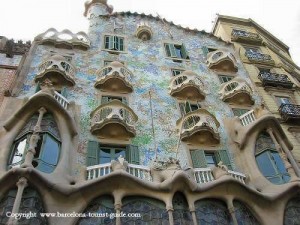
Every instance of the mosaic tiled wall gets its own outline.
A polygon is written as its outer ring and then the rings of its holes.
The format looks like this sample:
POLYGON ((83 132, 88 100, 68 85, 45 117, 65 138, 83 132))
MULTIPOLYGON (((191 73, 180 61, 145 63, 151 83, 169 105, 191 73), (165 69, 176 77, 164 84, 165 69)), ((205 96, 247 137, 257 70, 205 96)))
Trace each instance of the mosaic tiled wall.
MULTIPOLYGON (((217 48, 227 48, 230 52, 234 53, 233 47, 205 33, 189 31, 164 23, 160 20, 137 16, 129 15, 106 18, 94 18, 90 20, 89 36, 91 41, 91 47, 88 51, 74 50, 73 62, 77 69, 75 86, 68 89, 68 99, 81 106, 79 147, 77 152, 76 173, 82 172, 85 168, 86 146, 87 141, 95 138, 90 133, 90 112, 98 106, 97 96, 99 91, 94 88, 97 70, 103 67, 103 60, 111 60, 122 61, 134 75, 133 81, 134 91, 130 96, 129 105, 135 111, 139 118, 136 126, 137 134, 132 143, 139 146, 141 153, 141 162, 145 165, 149 165, 155 154, 151 123, 149 97, 149 91, 151 91, 154 117, 154 123, 158 150, 160 159, 175 156, 178 134, 176 130, 176 122, 180 117, 177 101, 169 95, 169 83, 171 79, 171 68, 180 68, 196 72, 203 80, 208 93, 205 99, 200 105, 215 116, 221 125, 219 129, 221 140, 220 145, 215 149, 227 149, 227 135, 222 120, 224 116, 229 117, 233 116, 230 107, 220 100, 218 93, 220 87, 220 83, 216 74, 208 69, 202 47, 207 46, 217 48), (191 61, 181 63, 175 62, 165 57, 164 43, 175 42, 184 43, 191 61), (115 34, 125 36, 126 52, 118 55, 103 51, 104 34, 115 34), (147 22, 150 26, 154 33, 152 39, 148 41, 142 41, 135 37, 136 25, 141 22, 147 22), (114 29, 116 23, 121 29, 114 29)), ((39 46, 32 61, 31 68, 24 84, 21 97, 30 96, 34 93, 35 89, 34 77, 37 72, 37 67, 45 58, 49 51, 65 51, 47 46, 39 46)), ((181 166, 187 166, 186 153, 183 145, 179 147, 181 166)), ((250 81, 238 58, 238 76, 245 78, 250 84, 250 81)), ((254 90, 254 97, 256 104, 260 104, 260 100, 254 90)))

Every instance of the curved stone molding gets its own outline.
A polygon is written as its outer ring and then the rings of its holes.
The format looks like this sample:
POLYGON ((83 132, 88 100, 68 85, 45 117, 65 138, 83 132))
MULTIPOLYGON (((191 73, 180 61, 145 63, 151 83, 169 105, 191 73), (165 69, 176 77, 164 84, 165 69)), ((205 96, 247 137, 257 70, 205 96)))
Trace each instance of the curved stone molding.
POLYGON ((34 40, 37 41, 41 44, 53 44, 55 47, 60 48, 66 48, 70 49, 77 48, 81 49, 86 50, 90 48, 90 41, 86 33, 82 32, 79 32, 75 34, 71 32, 72 31, 66 29, 60 32, 53 28, 50 28, 45 32, 37 36, 34 40))
POLYGON ((133 87, 131 83, 133 75, 122 63, 115 61, 109 64, 97 72, 97 80, 95 84, 95 88, 98 88, 103 91, 116 92, 116 91, 120 93, 130 93, 133 91, 133 87))
POLYGON ((220 138, 219 134, 218 129, 220 125, 214 116, 205 109, 198 109, 187 114, 176 122, 180 135, 181 140, 193 144, 217 144, 220 142, 220 138))
POLYGON ((75 75, 76 71, 75 66, 71 64, 73 63, 67 61, 63 56, 59 55, 53 55, 43 62, 38 68, 38 73, 35 78, 35 82, 42 82, 47 79, 49 79, 54 86, 74 86, 75 84, 75 75))
POLYGON ((118 100, 113 100, 109 102, 101 105, 94 110, 91 114, 91 133, 102 138, 110 138, 127 139, 131 138, 135 136, 135 130, 134 123, 139 119, 132 109, 120 101, 118 100))
POLYGON ((224 71, 230 71, 234 72, 238 71, 237 63, 235 58, 233 54, 225 50, 220 50, 219 48, 218 50, 208 53, 207 58, 208 67, 211 69, 219 70, 224 71))
POLYGON ((252 90, 250 86, 243 78, 237 77, 227 82, 222 84, 219 93, 221 95, 221 99, 225 102, 233 103, 241 105, 244 104, 253 105, 254 101, 252 97, 252 90))
POLYGON ((184 72, 178 75, 173 78, 172 79, 170 83, 170 95, 174 97, 182 99, 186 99, 198 101, 204 100, 206 95, 205 91, 205 86, 203 82, 199 76, 195 73, 192 71, 184 71, 184 72))
POLYGON ((144 41, 150 40, 152 37, 153 33, 151 28, 148 24, 144 23, 140 23, 137 28, 136 32, 136 36, 140 39, 144 41))

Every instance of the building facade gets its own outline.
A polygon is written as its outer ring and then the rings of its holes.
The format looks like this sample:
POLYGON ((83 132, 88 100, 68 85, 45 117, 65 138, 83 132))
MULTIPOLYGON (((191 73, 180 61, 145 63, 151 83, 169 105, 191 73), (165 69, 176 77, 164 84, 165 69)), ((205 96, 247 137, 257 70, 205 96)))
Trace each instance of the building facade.
MULTIPOLYGON (((36 37, 10 89, 12 94, 4 96, 0 110, 0 224, 115 224, 119 225, 132 224, 239 224, 286 225, 299 224, 300 194, 299 169, 297 158, 291 151, 297 152, 297 146, 293 144, 285 125, 266 103, 265 98, 234 45, 206 32, 181 27, 158 17, 130 12, 114 12, 105 0, 93 0, 85 3, 85 15, 89 21, 89 32, 72 33, 68 30, 58 31, 52 28, 36 37), (9 215, 28 212, 37 213, 28 218, 18 219, 9 215), (43 217, 43 213, 54 213, 48 217, 43 217)), ((295 90, 297 85, 296 80, 290 80, 295 90)))

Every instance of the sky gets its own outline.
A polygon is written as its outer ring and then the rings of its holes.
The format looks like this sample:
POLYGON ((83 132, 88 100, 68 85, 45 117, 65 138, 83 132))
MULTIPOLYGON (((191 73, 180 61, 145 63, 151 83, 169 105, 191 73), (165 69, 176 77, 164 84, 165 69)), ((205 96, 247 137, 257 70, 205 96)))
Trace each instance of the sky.
MULTIPOLYGON (((158 14, 168 20, 186 27, 194 28, 211 32, 213 24, 217 14, 246 18, 251 18, 290 47, 290 52, 292 57, 296 64, 300 66, 300 1, 298 0, 238 0, 160 0, 108 0, 108 4, 113 5, 115 11, 129 11, 156 15, 158 14)), ((83 16, 85 0, 20 0, 10 1, 0 0, 0 4, 2 9, 0 15, 0 35, 10 38, 26 40, 33 40, 34 37, 52 27, 60 31, 67 28, 73 32, 83 31, 87 32, 88 26, 88 20, 83 16)))

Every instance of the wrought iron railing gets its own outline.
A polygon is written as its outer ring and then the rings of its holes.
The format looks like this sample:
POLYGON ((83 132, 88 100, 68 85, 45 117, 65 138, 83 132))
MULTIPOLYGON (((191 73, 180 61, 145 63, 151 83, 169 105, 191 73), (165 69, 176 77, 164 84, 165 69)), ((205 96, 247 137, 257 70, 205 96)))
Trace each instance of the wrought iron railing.
POLYGON ((272 72, 263 71, 259 73, 258 77, 262 82, 264 86, 268 85, 275 86, 282 86, 288 88, 292 88, 293 86, 293 84, 287 75, 283 74, 271 73, 272 72))
POLYGON ((235 29, 233 29, 231 34, 233 42, 234 41, 243 41, 256 42, 261 43, 263 41, 259 34, 251 32, 235 29))
POLYGON ((245 54, 246 57, 251 61, 259 62, 264 63, 273 64, 274 62, 271 57, 270 55, 261 53, 259 52, 246 51, 245 54))
POLYGON ((279 111, 282 118, 286 121, 292 119, 300 119, 300 105, 290 104, 281 104, 279 108, 279 111))

